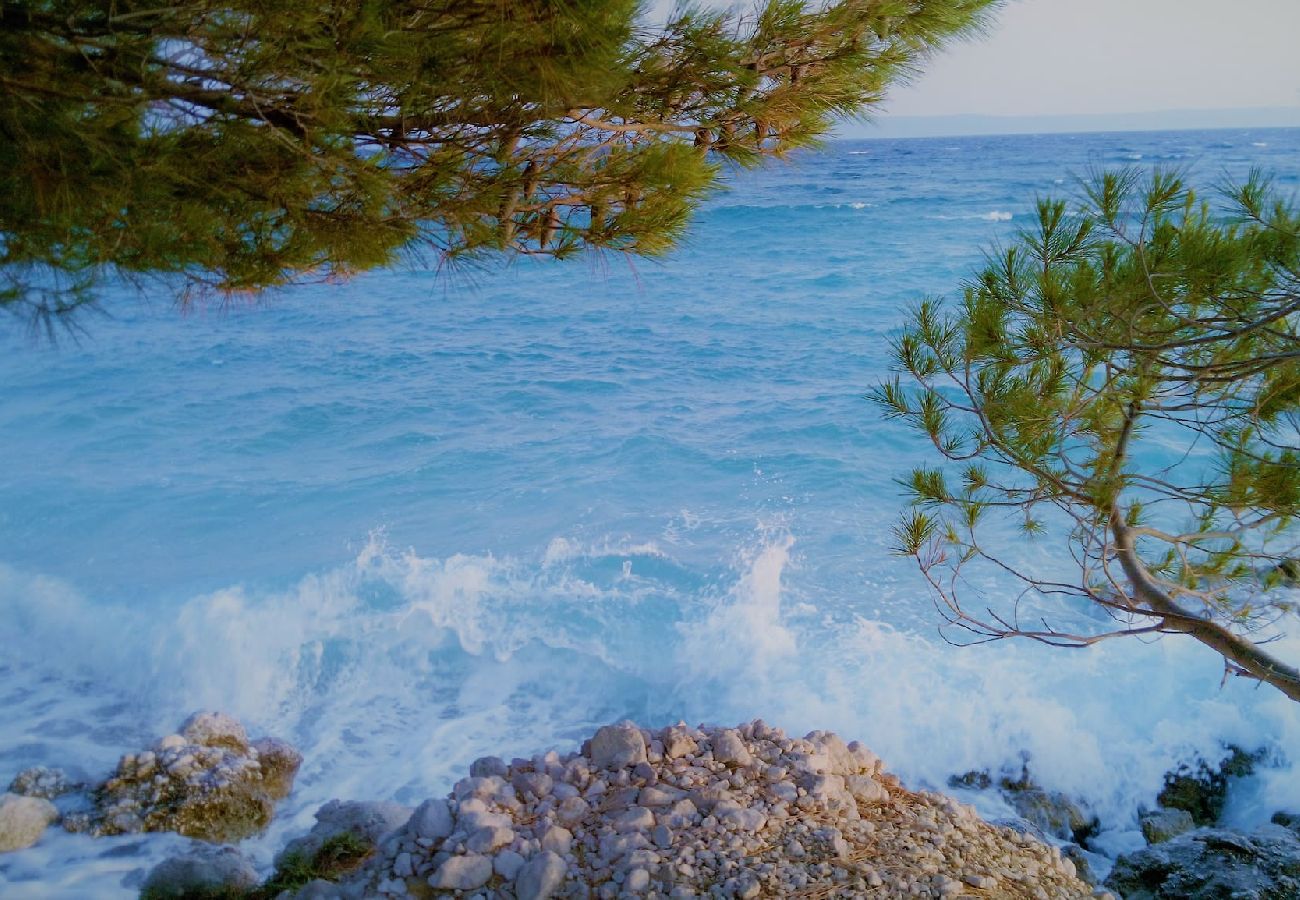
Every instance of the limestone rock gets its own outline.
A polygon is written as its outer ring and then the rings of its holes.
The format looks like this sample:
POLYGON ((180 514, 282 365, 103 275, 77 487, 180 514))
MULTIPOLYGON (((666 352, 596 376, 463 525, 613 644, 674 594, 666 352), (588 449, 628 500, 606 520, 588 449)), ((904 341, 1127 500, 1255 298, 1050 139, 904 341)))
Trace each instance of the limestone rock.
POLYGON ((1196 828, 1192 815, 1184 809, 1159 809, 1143 813, 1139 818, 1140 827, 1145 838, 1149 844, 1156 844, 1169 840, 1196 828))
POLYGON ((631 767, 647 761, 645 740, 639 729, 635 725, 625 724, 606 726, 599 729, 591 740, 591 757, 593 765, 605 769, 617 769, 631 767))
POLYGON ((23 796, 47 799, 52 799, 78 789, 79 785, 75 784, 62 770, 40 766, 26 769, 16 775, 9 787, 9 792, 23 796))
POLYGON ((437 889, 462 890, 472 890, 482 886, 493 876, 493 863, 490 858, 479 855, 452 856, 445 861, 429 879, 429 885, 437 889))
POLYGON ((58 812, 54 805, 44 798, 23 796, 12 793, 0 794, 0 853, 24 849, 33 845, 38 841, 46 828, 58 818, 58 812))
POLYGON ((88 814, 67 817, 64 824, 71 830, 82 830, 98 835, 154 831, 174 831, 189 837, 216 842, 233 842, 262 831, 272 819, 275 803, 288 794, 301 761, 300 755, 281 740, 248 744, 243 728, 235 720, 221 714, 201 713, 186 721, 182 735, 170 735, 160 740, 152 750, 123 756, 113 776, 93 791, 94 809, 88 814))
POLYGON ((1300 895, 1300 841, 1294 833, 1275 825, 1267 825, 1249 834, 1219 829, 1200 829, 1120 858, 1104 884, 1128 900, 1218 900, 1225 897, 1234 900, 1292 900, 1300 895))
POLYGON ((244 727, 239 721, 224 713, 206 711, 193 714, 182 726, 179 734, 189 743, 202 746, 224 748, 240 754, 246 753, 249 748, 248 736, 244 727))
POLYGON ((515 891, 517 900, 545 900, 553 896, 563 881, 566 869, 563 858, 551 851, 542 851, 521 868, 516 878, 515 891))
POLYGON ((165 860, 150 871, 141 889, 140 900, 219 900, 239 896, 257 886, 259 880, 256 870, 249 859, 233 847, 198 846, 185 855, 165 860))

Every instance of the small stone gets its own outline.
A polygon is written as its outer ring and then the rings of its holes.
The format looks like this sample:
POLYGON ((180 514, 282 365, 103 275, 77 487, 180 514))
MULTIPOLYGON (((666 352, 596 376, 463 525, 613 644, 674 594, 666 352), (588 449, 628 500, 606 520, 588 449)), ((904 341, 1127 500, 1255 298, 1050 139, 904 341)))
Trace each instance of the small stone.
POLYGON ((665 825, 657 825, 652 832, 652 839, 655 845, 661 849, 668 849, 672 847, 674 839, 673 831, 665 825))
POLYGON ((563 858, 551 851, 542 851, 526 863, 519 871, 515 881, 515 893, 517 900, 546 900, 554 895, 563 882, 565 876, 566 868, 563 858))
POLYGON ((569 853, 573 839, 572 832, 562 826, 552 825, 541 834, 539 841, 542 849, 551 851, 563 856, 569 853))
POLYGON ((44 798, 22 796, 11 793, 0 794, 0 853, 24 849, 36 843, 47 827, 58 818, 58 812, 54 805, 44 798))
POLYGON ((646 761, 646 743, 640 730, 631 724, 621 724, 601 727, 591 739, 591 756, 593 764, 599 768, 616 769, 631 767, 646 761))
POLYGON ((473 890, 487 883, 493 875, 493 861, 487 857, 476 855, 452 856, 442 863, 429 881, 430 886, 436 889, 465 890, 473 890))
POLYGON ((493 861, 493 868, 496 873, 508 881, 513 880, 526 861, 522 855, 514 850, 504 849, 497 854, 493 861))
POLYGON ((629 872, 624 882, 624 889, 629 892, 638 894, 643 892, 649 887, 650 879, 649 873, 644 868, 635 868, 629 872))

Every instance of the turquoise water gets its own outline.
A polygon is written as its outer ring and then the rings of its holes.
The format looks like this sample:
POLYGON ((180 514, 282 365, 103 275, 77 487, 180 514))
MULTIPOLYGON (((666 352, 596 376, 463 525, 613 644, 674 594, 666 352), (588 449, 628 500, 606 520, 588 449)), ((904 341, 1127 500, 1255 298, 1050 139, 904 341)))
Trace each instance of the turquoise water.
MULTIPOLYGON (((0 334, 0 699, 0 782, 28 763, 65 764, 95 775, 201 706, 222 708, 301 747, 308 761, 273 833, 250 847, 262 859, 329 797, 418 799, 445 789, 474 756, 567 747, 608 719, 737 721, 760 716, 795 731, 825 726, 866 742, 912 783, 940 784, 948 773, 1009 762, 1028 748, 1044 782, 1086 796, 1103 814, 1117 846, 1131 838, 1133 807, 1155 795, 1161 773, 1183 754, 1228 740, 1284 748, 1300 741, 1300 716, 1276 693, 1222 680, 1217 658, 1186 641, 1115 644, 1080 653, 1011 644, 957 650, 942 642, 931 603, 913 566, 888 554, 900 476, 924 449, 862 398, 887 371, 889 339, 922 295, 953 293, 989 247, 1029 224, 1035 195, 1078 192, 1075 177, 1098 165, 1183 165, 1210 181, 1263 164, 1290 190, 1300 187, 1300 130, 846 142, 755 173, 741 173, 697 216, 684 247, 662 262, 608 258, 444 272, 394 271, 288 291, 269 301, 178 313, 169 299, 109 291, 86 336, 51 348, 7 322, 0 334)), ((52 834, 36 850, 0 858, 0 894, 82 896, 87 883, 128 888, 169 839, 99 841, 52 834)), ((1250 788, 1276 806, 1300 806, 1300 781, 1286 765, 1250 788)), ((1051 566, 1057 547, 1046 541, 1013 552, 1051 566)), ((1244 819, 1268 812, 1247 799, 1236 813, 1244 819)), ((1275 648, 1300 659, 1297 639, 1275 648)))

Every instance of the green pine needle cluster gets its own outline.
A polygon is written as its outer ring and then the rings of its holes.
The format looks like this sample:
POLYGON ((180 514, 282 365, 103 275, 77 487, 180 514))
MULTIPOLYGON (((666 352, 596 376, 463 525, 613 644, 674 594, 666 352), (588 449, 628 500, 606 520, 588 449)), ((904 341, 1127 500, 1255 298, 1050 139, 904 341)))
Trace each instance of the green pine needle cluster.
POLYGON ((982 640, 1019 634, 1074 647, 1117 634, 1171 631, 1193 634, 1224 654, 1232 671, 1269 681, 1300 700, 1300 674, 1266 655, 1255 638, 1293 614, 1292 569, 1300 550, 1300 212, 1259 172, 1204 199, 1175 171, 1103 173, 1089 182, 1081 209, 1057 200, 1040 201, 1036 226, 990 256, 987 265, 966 286, 959 306, 923 302, 893 347, 899 377, 879 386, 874 395, 884 412, 926 436, 942 465, 921 466, 901 481, 916 505, 895 530, 898 550, 919 560, 949 621, 982 640), (1002 567, 1002 558, 981 542, 981 527, 991 515, 1034 536, 1060 526, 1079 569, 1077 579, 1063 583, 1016 570, 1027 588, 1045 598, 1071 595, 1099 603, 1117 619, 1113 631, 1069 633, 962 605, 959 570, 976 561, 1002 567))
POLYGON ((189 286, 224 292, 254 291, 313 277, 341 277, 412 255, 441 261, 503 253, 567 256, 587 249, 649 255, 664 253, 680 238, 692 208, 716 186, 720 163, 747 165, 814 143, 838 116, 861 114, 945 40, 974 28, 996 0, 836 0, 814 8, 799 0, 768 0, 749 16, 683 6, 662 27, 645 27, 641 0, 287 0, 281 3, 135 0, 0 0, 0 307, 48 322, 87 300, 105 274, 166 276, 189 286))

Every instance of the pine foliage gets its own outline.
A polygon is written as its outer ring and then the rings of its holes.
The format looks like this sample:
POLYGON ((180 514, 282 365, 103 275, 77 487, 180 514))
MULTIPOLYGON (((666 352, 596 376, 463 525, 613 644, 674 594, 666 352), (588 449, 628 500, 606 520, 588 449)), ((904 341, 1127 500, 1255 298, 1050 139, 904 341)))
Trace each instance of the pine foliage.
POLYGON ((838 116, 860 114, 938 45, 972 27, 997 0, 837 0, 813 9, 800 0, 768 0, 751 15, 735 15, 684 5, 661 27, 645 28, 640 0, 243 0, 164 3, 153 0, 0 0, 0 307, 48 319, 76 306, 107 272, 162 274, 221 291, 250 291, 316 276, 340 276, 391 263, 404 252, 450 259, 511 252, 562 257, 587 249, 659 255, 680 237, 692 207, 715 185, 723 161, 745 165, 813 143, 838 116))
POLYGON ((1059 199, 1039 202, 1037 226, 989 258, 955 308, 925 301, 894 346, 901 377, 878 387, 876 398, 888 414, 909 424, 932 444, 939 464, 918 468, 904 482, 915 505, 897 529, 898 550, 917 559, 948 622, 976 641, 1020 635, 1063 646, 1084 646, 1118 634, 1187 633, 1223 654, 1229 672, 1266 681, 1300 701, 1300 672, 1266 652, 1269 637, 1296 627, 1300 500, 1300 213, 1259 172, 1206 203, 1173 171, 1098 175, 1077 213, 1059 199), (1101 627, 1062 630, 1043 620, 976 606, 969 598, 970 569, 982 564, 1013 572, 1042 606, 1083 597, 1111 615, 1101 627), (1014 522, 1026 535, 1063 532, 1078 570, 1072 579, 1045 579, 1006 563, 1007 556, 984 544, 991 519, 1014 522))

